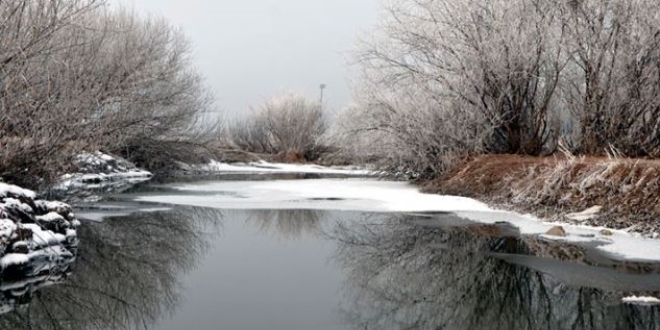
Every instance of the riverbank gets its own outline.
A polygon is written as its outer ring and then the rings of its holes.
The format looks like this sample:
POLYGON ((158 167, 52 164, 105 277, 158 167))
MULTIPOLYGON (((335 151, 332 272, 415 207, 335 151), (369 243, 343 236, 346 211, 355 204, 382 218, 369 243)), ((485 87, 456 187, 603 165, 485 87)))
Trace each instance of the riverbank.
MULTIPOLYGON (((500 209, 531 214, 545 221, 582 226, 620 230, 655 238, 660 236, 660 204, 660 161, 609 157, 575 157, 567 155, 536 157, 512 155, 485 155, 469 159, 437 179, 418 183, 424 193, 470 197, 500 209)), ((387 172, 376 172, 354 167, 326 167, 309 164, 281 163, 270 163, 262 160, 257 162, 236 163, 232 164, 216 162, 194 168, 203 172, 226 173, 306 173, 325 174, 340 173, 352 176, 387 177, 387 172)))
POLYGON ((549 221, 625 230, 657 238, 660 232, 660 186, 660 161, 649 160, 597 157, 570 157, 566 156, 546 157, 530 157, 511 155, 488 155, 473 158, 437 179, 421 183, 423 192, 447 195, 458 195, 477 199, 498 207, 532 214, 549 221))
MULTIPOLYGON (((12 185, 0 183, 0 252, 0 278, 3 284, 1 291, 5 292, 7 287, 18 288, 28 287, 33 283, 35 288, 59 281, 68 272, 74 260, 78 243, 77 229, 80 225, 70 205, 60 202, 43 200, 38 198, 35 192, 12 185)), ((17 299, 7 297, 0 299, 0 314, 15 305, 17 299)))

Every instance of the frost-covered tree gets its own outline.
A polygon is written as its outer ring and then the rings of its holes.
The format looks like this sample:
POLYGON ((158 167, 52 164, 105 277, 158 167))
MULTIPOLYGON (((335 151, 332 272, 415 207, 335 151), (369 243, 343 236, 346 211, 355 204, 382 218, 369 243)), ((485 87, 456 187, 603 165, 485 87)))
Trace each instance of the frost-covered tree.
POLYGON ((657 72, 660 62, 656 47, 660 30, 657 26, 660 10, 651 0, 572 1, 552 0, 396 0, 388 3, 383 19, 373 35, 363 42, 355 57, 363 73, 352 112, 343 114, 358 121, 349 120, 351 133, 372 136, 374 130, 390 137, 376 140, 375 148, 385 163, 423 173, 436 173, 452 165, 452 161, 476 153, 502 153, 541 155, 553 153, 562 141, 576 152, 603 153, 611 146, 630 156, 654 156, 659 153, 658 96, 657 72))
POLYGON ((153 159, 160 155, 170 158, 184 153, 189 158, 187 152, 204 143, 197 121, 212 105, 200 75, 192 68, 187 41, 181 31, 162 19, 144 18, 125 10, 111 10, 100 0, 76 0, 32 1, 0 1, 0 114, 0 175, 6 180, 31 185, 33 178, 46 183, 68 167, 68 157, 86 149, 101 149, 122 154, 132 160, 153 159))

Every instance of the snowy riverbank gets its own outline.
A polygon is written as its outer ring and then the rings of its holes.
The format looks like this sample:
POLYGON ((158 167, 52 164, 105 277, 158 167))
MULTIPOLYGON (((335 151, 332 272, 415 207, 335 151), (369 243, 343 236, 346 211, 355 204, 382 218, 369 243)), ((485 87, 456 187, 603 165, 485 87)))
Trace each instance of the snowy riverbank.
POLYGON ((93 153, 83 153, 77 156, 75 160, 75 164, 79 170, 75 173, 72 173, 61 176, 60 181, 54 188, 55 191, 63 192, 66 194, 71 194, 80 190, 111 191, 120 191, 129 188, 135 184, 150 180, 153 175, 151 172, 137 168, 135 165, 119 157, 106 154, 97 151, 93 153))

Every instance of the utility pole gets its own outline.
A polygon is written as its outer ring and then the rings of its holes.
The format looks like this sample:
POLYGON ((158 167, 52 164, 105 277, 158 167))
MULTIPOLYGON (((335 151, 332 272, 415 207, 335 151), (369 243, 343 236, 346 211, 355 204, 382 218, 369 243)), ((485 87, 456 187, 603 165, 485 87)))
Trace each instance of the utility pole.
POLYGON ((326 88, 326 84, 322 84, 324 83, 320 84, 320 95, 319 102, 320 110, 323 111, 323 101, 324 89, 326 88))

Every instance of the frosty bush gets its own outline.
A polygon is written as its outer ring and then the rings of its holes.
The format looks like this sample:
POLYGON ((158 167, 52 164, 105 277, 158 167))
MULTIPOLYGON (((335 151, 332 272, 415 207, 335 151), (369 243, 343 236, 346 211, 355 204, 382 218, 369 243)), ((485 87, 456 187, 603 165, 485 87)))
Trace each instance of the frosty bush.
POLYGON ((326 129, 325 119, 319 103, 308 99, 301 95, 292 93, 287 93, 266 101, 264 105, 246 117, 238 120, 230 127, 229 134, 231 142, 236 148, 246 151, 257 153, 267 153, 271 154, 286 153, 296 154, 300 157, 313 158, 320 147, 318 143, 319 139, 326 129))

